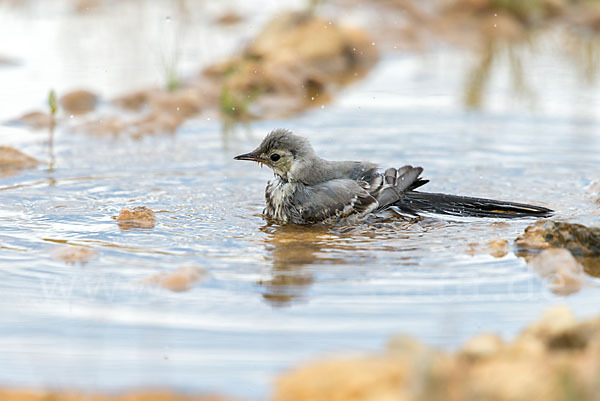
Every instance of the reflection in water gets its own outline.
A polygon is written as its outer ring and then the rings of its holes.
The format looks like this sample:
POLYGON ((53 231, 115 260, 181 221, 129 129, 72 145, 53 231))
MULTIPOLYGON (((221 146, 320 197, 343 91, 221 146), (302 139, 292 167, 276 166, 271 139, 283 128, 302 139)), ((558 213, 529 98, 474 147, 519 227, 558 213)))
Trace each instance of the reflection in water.
POLYGON ((54 135, 55 127, 56 123, 54 118, 52 115, 51 120, 49 127, 48 142, 48 150, 49 158, 48 167, 47 171, 50 173, 54 172, 55 166, 55 162, 54 139, 54 135))
MULTIPOLYGON (((414 251, 418 249, 411 242, 402 246, 391 246, 387 240, 400 241, 411 239, 411 229, 420 233, 428 227, 416 223, 421 221, 415 219, 408 221, 397 219, 396 221, 380 223, 367 223, 361 226, 342 227, 309 226, 287 225, 282 226, 267 224, 259 229, 267 235, 265 241, 265 247, 268 253, 268 260, 272 261, 271 278, 266 280, 260 280, 259 283, 264 289, 262 297, 274 306, 284 306, 302 299, 304 293, 315 280, 310 266, 330 264, 347 264, 353 262, 359 262, 364 259, 373 259, 373 252, 386 251, 414 251)), ((412 258, 401 256, 396 259, 407 261, 412 258)))
POLYGON ((541 49, 548 46, 557 46, 556 53, 566 55, 565 59, 570 63, 574 71, 574 75, 588 85, 595 84, 600 68, 600 43, 598 34, 585 31, 564 30, 556 34, 562 40, 548 41, 549 32, 543 35, 526 32, 516 38, 490 37, 483 45, 475 62, 467 71, 463 96, 466 107, 478 109, 484 106, 486 96, 490 96, 489 88, 496 75, 502 74, 496 70, 503 65, 507 65, 511 88, 516 98, 524 102, 530 107, 536 107, 536 99, 540 89, 536 92, 534 86, 536 74, 531 73, 538 67, 534 64, 541 54, 541 49))
POLYGON ((312 273, 305 267, 314 264, 334 261, 330 258, 325 257, 320 253, 323 248, 334 246, 335 242, 331 240, 331 235, 325 227, 278 226, 267 224, 259 229, 268 235, 265 241, 265 247, 269 254, 268 259, 272 260, 271 278, 267 280, 262 280, 258 283, 264 287, 263 298, 274 306, 282 306, 300 298, 307 287, 313 283, 314 279, 312 273))
POLYGON ((493 78, 493 70, 500 62, 505 61, 509 69, 510 85, 512 90, 517 97, 531 106, 535 106, 535 94, 527 80, 527 69, 524 64, 526 54, 532 56, 535 52, 532 39, 528 36, 517 41, 488 40, 482 49, 478 59, 474 66, 468 72, 464 94, 464 102, 466 106, 473 108, 480 108, 484 106, 486 92, 493 78))
POLYGON ((600 68, 600 39, 598 34, 585 33, 578 33, 571 31, 566 31, 564 35, 564 47, 566 59, 573 63, 574 68, 579 72, 579 76, 583 78, 586 84, 593 84, 596 82, 600 68))

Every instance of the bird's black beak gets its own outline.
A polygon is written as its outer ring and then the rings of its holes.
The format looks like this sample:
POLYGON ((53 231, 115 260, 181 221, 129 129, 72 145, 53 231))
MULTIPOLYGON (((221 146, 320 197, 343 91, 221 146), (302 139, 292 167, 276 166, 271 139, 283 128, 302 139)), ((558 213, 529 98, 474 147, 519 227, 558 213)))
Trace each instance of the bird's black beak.
POLYGON ((244 154, 240 155, 239 155, 233 158, 236 160, 245 160, 259 162, 261 161, 259 157, 253 152, 252 152, 244 154))

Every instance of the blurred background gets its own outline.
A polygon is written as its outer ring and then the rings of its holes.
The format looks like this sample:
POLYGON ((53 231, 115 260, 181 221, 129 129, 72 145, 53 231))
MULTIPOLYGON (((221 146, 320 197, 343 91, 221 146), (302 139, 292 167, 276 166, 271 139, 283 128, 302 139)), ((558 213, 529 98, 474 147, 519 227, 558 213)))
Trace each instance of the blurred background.
POLYGON ((510 340, 549 306, 566 303, 579 319, 597 315, 599 264, 585 264, 572 282, 557 281, 555 271, 529 265, 512 243, 532 221, 448 221, 425 219, 345 228, 276 226, 262 220, 264 188, 272 172, 232 160, 233 156, 253 150, 268 131, 282 126, 309 138, 320 155, 329 159, 370 160, 384 166, 421 165, 429 182, 425 190, 533 203, 557 210, 557 220, 598 226, 600 195, 600 2, 591 0, 299 0, 281 1, 103 0, 0 0, 0 233, 1 299, 0 304, 0 387, 101 393, 161 389, 194 394, 216 393, 248 399, 271 398, 275 378, 302 363, 327 356, 376 352, 395 334, 408 334, 431 346, 453 351, 478 332, 494 332, 510 340), (122 207, 141 214, 143 220, 123 223, 122 207))

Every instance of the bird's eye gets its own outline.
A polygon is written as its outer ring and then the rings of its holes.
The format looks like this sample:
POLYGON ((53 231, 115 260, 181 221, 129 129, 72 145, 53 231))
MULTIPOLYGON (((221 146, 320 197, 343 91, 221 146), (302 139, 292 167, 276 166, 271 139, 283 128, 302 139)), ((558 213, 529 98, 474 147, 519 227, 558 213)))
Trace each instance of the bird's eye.
POLYGON ((276 153, 275 153, 270 156, 270 159, 274 162, 278 161, 280 159, 280 155, 276 153))

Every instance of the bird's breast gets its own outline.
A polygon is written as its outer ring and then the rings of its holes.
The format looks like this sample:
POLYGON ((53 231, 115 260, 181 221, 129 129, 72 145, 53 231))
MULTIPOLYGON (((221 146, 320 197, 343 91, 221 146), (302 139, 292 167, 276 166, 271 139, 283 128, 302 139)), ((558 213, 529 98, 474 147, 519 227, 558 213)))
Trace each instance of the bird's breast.
POLYGON ((294 208, 294 194, 296 193, 298 184, 286 182, 278 178, 268 183, 265 193, 266 205, 263 214, 268 218, 283 223, 287 223, 292 221, 292 211, 294 208))

